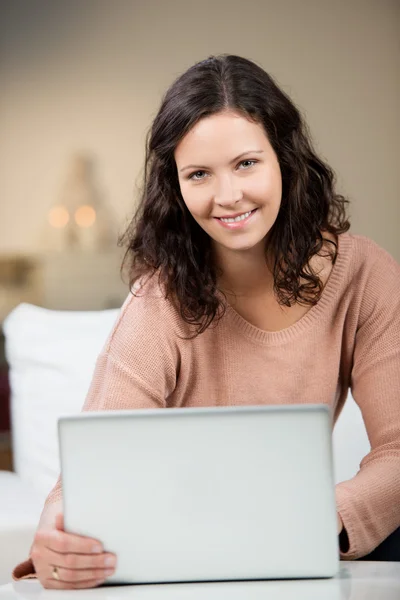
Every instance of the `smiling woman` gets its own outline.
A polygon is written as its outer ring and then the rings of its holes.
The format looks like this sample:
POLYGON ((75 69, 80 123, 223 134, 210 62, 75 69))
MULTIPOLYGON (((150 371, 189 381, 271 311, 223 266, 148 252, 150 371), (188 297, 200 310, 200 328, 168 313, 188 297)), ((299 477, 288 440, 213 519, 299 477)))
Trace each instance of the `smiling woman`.
POLYGON ((280 315, 282 307, 299 317, 306 311, 297 309, 301 305, 309 308, 317 302, 336 256, 336 237, 350 228, 345 212, 346 200, 334 191, 334 173, 315 153, 302 118, 292 102, 265 71, 249 60, 233 56, 210 57, 195 65, 176 80, 166 94, 149 136, 143 194, 137 213, 123 239, 128 247, 127 258, 131 263, 131 284, 151 271, 157 273, 169 297, 177 301, 183 318, 202 332, 224 314, 225 306, 219 293, 231 294, 236 308, 240 287, 259 295, 255 280, 263 286, 263 294, 278 300, 274 310, 280 315), (230 271, 237 268, 242 272, 241 286, 234 285, 230 271), (249 276, 244 282, 243 271, 249 276))
MULTIPOLYGON (((336 423, 350 390, 361 409, 372 450, 362 461, 358 475, 336 486, 337 518, 341 557, 348 560, 366 556, 400 526, 400 266, 371 240, 349 234, 345 198, 335 192, 333 170, 316 155, 299 111, 265 71, 247 59, 235 56, 212 57, 188 69, 167 91, 148 137, 143 191, 137 212, 122 241, 126 244, 131 291, 98 361, 83 410, 96 410, 278 404, 327 404, 336 423)), ((29 560, 16 570, 16 576, 35 573, 47 588, 91 587, 105 580, 117 559, 107 554, 97 542, 63 531, 62 490, 60 481, 48 497, 29 560)))

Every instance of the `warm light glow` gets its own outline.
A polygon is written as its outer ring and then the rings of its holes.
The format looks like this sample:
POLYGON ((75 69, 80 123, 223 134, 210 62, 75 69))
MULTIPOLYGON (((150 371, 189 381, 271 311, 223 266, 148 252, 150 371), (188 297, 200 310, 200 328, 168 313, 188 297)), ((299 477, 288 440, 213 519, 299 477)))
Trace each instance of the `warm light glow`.
POLYGON ((89 228, 95 223, 96 219, 96 213, 93 207, 87 205, 83 205, 77 209, 74 216, 76 223, 80 227, 85 228, 89 228))
POLYGON ((48 220, 51 226, 55 228, 64 228, 68 223, 70 218, 68 211, 64 206, 60 205, 53 207, 50 211, 48 215, 48 220))

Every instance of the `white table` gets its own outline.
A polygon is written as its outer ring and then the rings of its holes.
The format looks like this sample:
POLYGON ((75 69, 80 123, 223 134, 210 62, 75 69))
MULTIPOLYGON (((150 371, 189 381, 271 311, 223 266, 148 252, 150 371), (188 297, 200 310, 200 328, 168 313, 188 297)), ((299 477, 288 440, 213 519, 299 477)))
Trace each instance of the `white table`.
POLYGON ((152 585, 136 586, 106 587, 88 590, 64 591, 44 590, 36 580, 18 582, 0 587, 0 600, 110 600, 128 598, 135 600, 382 600, 400 600, 400 563, 390 562, 364 562, 340 562, 340 574, 334 578, 326 580, 310 580, 217 583, 152 585))

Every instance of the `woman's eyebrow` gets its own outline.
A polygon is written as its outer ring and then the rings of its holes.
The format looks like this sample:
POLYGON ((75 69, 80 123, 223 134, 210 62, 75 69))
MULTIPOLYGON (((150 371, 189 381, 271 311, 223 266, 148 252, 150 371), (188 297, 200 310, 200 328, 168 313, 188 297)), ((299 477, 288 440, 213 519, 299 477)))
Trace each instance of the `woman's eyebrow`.
MULTIPOLYGON (((248 154, 260 154, 264 153, 264 150, 248 150, 233 158, 230 162, 230 163, 234 163, 235 162, 244 156, 248 154)), ((189 165, 182 167, 179 172, 182 172, 188 169, 206 169, 207 167, 203 165, 189 165)))

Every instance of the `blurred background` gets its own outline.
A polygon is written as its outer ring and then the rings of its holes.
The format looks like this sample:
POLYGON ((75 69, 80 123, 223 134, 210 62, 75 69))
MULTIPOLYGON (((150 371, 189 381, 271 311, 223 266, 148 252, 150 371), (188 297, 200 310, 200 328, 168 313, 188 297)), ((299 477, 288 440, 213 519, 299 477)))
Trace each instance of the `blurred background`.
MULTIPOLYGON (((203 0, 199 3, 187 0, 0 0, 0 323, 20 301, 61 310, 95 310, 120 306, 128 292, 118 273, 122 254, 116 242, 133 213, 143 165, 145 136, 167 86, 187 67, 211 54, 235 53, 256 61, 272 75, 306 115, 317 150, 337 172, 339 191, 350 197, 352 230, 372 238, 400 260, 399 144, 400 132, 400 4, 399 0, 203 0)), ((9 389, 4 351, 0 349, 0 430, 7 441, 9 389)), ((10 458, 4 442, 0 467, 10 458)))

